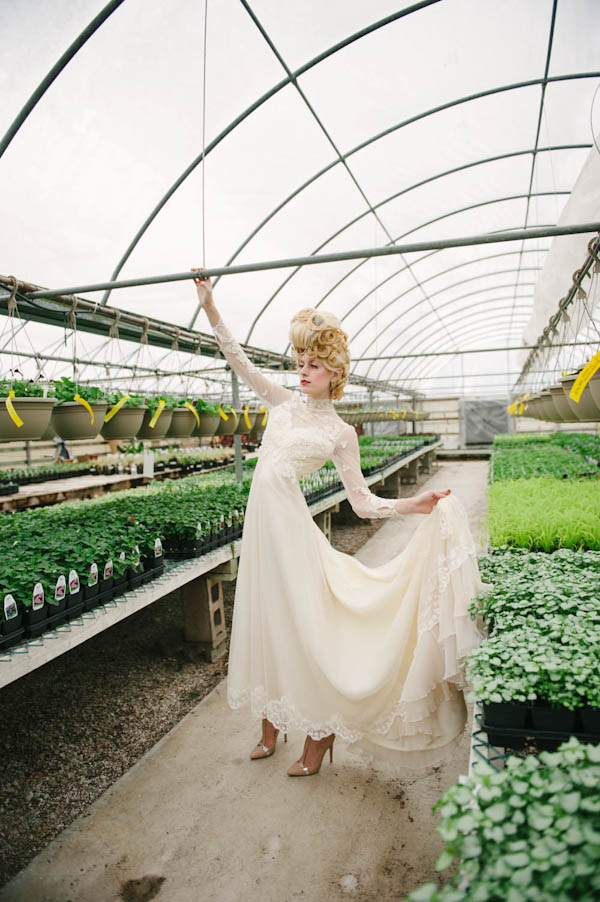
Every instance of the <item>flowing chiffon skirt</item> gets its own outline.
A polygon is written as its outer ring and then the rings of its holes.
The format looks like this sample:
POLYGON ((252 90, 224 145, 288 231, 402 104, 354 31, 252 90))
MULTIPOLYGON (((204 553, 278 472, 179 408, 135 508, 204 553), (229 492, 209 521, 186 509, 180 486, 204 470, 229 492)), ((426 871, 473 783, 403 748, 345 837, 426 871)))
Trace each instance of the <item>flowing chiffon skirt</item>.
POLYGON ((483 590, 465 510, 454 494, 445 498, 423 519, 405 549, 381 566, 368 567, 353 557, 334 549, 314 522, 297 482, 277 475, 263 459, 256 468, 247 507, 237 582, 229 661, 228 702, 234 709, 249 703, 254 717, 267 717, 279 730, 301 730, 319 739, 333 732, 356 754, 386 768, 425 767, 447 756, 463 732, 466 716, 461 665, 466 654, 479 643, 481 636, 468 614, 469 601, 483 590))

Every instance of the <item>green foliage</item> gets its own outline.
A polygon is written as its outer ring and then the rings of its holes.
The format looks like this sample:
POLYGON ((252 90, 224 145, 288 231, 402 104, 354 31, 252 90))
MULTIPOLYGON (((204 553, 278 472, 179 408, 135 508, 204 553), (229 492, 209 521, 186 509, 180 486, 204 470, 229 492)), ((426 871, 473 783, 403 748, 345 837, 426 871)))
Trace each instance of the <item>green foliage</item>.
POLYGON ((103 390, 95 386, 83 385, 79 385, 67 377, 63 377, 54 381, 53 384, 52 394, 56 397, 59 403, 74 401, 74 396, 78 393, 82 398, 90 403, 104 401, 105 397, 103 390))
POLYGON ((196 408, 199 413, 218 414, 218 404, 212 403, 207 402, 202 399, 198 399, 196 402, 196 408))
POLYGON ((553 476, 561 479, 585 476, 597 477, 599 474, 597 462, 587 458, 577 450, 547 442, 527 445, 523 447, 505 447, 493 450, 490 461, 489 482, 496 482, 509 479, 529 478, 543 476, 553 476))
POLYGON ((134 394, 124 393, 118 390, 113 392, 107 393, 106 398, 109 406, 109 410, 120 401, 123 397, 127 397, 127 399, 123 405, 123 407, 135 407, 144 406, 146 402, 144 397, 134 394))
POLYGON ((44 394, 43 386, 39 383, 28 380, 20 380, 0 379, 0 397, 4 398, 8 396, 10 390, 15 391, 15 397, 42 397, 44 394))
POLYGON ((463 783, 451 787, 433 808, 442 815, 438 832, 447 846, 438 859, 436 867, 440 872, 459 862, 459 870, 443 888, 429 882, 408 895, 406 902, 560 902, 593 902, 600 897, 600 800, 597 789, 600 779, 600 746, 582 745, 574 737, 553 753, 542 752, 539 757, 509 758, 505 769, 497 773, 482 763, 477 764, 477 772, 463 783))
POLYGON ((538 628, 543 629, 550 615, 578 615, 589 623, 600 624, 600 552, 562 549, 549 554, 533 552, 524 549, 503 547, 491 549, 487 555, 478 560, 482 581, 491 585, 490 591, 474 600, 471 606, 471 615, 481 614, 486 625, 497 632, 522 626, 533 620, 538 628))
POLYGON ((488 490, 488 527, 491 544, 495 546, 508 545, 549 552, 561 548, 584 548, 600 550, 600 481, 577 482, 570 480, 561 481, 549 476, 535 479, 508 480, 491 485, 488 490))
POLYGON ((600 625, 572 615, 552 615, 545 618, 542 624, 532 618, 523 626, 493 634, 469 655, 467 673, 476 697, 483 702, 522 702, 538 700, 570 709, 587 706, 600 708, 600 625))

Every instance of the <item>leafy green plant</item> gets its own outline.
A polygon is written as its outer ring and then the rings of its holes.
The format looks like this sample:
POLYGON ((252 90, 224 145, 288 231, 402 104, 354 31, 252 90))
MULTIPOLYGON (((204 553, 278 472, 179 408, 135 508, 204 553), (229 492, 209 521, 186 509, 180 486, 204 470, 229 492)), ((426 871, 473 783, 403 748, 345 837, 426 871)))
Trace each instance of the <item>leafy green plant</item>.
POLYGON ((104 391, 98 387, 77 384, 72 380, 66 377, 54 381, 53 384, 52 394, 57 398, 58 403, 71 402, 75 400, 75 394, 79 394, 82 398, 90 403, 99 402, 105 400, 104 391))
POLYGON ((544 902, 593 902, 600 897, 600 870, 597 863, 600 850, 600 800, 597 789, 600 781, 600 746, 583 745, 573 738, 553 753, 542 752, 539 757, 509 758, 505 769, 499 772, 480 762, 475 773, 463 783, 451 787, 433 808, 441 814, 441 823, 437 830, 447 846, 436 862, 436 869, 441 872, 459 862, 459 869, 444 887, 429 882, 408 895, 406 902, 544 902))
POLYGON ((109 405, 109 409, 118 403, 124 396, 128 398, 122 406, 125 407, 137 407, 145 405, 145 399, 140 395, 124 393, 118 390, 113 392, 107 393, 106 398, 109 405))
POLYGON ((488 488, 488 514, 487 521, 491 544, 495 546, 508 545, 549 552, 561 548, 584 548, 600 550, 600 481, 579 482, 570 480, 561 481, 550 477, 541 477, 533 480, 521 479, 495 483, 488 488))
POLYGON ((546 617, 542 627, 533 619, 522 626, 494 634, 470 654, 467 664, 467 673, 476 697, 486 703, 540 701, 570 709, 587 706, 600 708, 600 626, 571 615, 563 616, 546 617))
POLYGON ((207 402, 202 399, 198 399, 196 402, 196 409, 201 413, 214 414, 212 415, 218 414, 218 404, 212 403, 207 402))
POLYGON ((34 382, 30 380, 20 380, 0 379, 0 397, 7 397, 11 389, 15 392, 15 397, 42 397, 44 394, 44 387, 38 382, 34 382))
POLYGON ((530 444, 523 447, 505 447, 493 450, 490 461, 489 482, 495 482, 508 479, 531 478, 541 476, 552 476, 563 479, 585 476, 598 477, 597 462, 593 462, 577 450, 559 446, 548 442, 544 444, 530 444))

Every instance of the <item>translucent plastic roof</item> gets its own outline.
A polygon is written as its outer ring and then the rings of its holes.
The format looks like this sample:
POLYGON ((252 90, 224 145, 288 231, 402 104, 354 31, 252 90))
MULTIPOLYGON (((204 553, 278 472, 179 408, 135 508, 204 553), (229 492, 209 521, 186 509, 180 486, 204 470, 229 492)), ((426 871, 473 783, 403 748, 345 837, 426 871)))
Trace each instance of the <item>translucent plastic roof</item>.
MULTIPOLYGON (((439 0, 402 7, 386 0, 279 1, 273 0, 177 0, 167 3, 125 0, 112 12, 63 69, 24 122, 0 160, 2 273, 52 288, 124 278, 300 256, 555 225, 592 146, 592 130, 600 128, 600 103, 592 104, 600 75, 598 0, 501 0, 439 0), (121 267, 117 266, 148 217, 206 147, 205 165, 196 165, 144 231, 121 267)), ((214 292, 223 317, 241 341, 284 353, 290 316, 300 307, 321 305, 339 315, 350 336, 355 372, 428 395, 507 392, 520 370, 518 351, 458 355, 451 352, 518 347, 531 314, 535 286, 551 239, 543 238, 225 276, 214 292)), ((0 132, 5 132, 48 71, 103 7, 92 0, 22 0, 0 5, 2 41, 0 132)), ((112 291, 109 304, 207 332, 203 313, 196 321, 193 283, 179 282, 112 291)), ((132 345, 116 350, 94 336, 84 337, 86 351, 100 361, 138 353, 132 345)), ((38 325, 26 327, 38 350, 61 340, 58 330, 38 325)), ((180 371, 183 364, 147 348, 147 361, 180 371)), ((101 303, 103 293, 81 295, 101 303)), ((580 236, 583 257, 589 236, 580 236)))

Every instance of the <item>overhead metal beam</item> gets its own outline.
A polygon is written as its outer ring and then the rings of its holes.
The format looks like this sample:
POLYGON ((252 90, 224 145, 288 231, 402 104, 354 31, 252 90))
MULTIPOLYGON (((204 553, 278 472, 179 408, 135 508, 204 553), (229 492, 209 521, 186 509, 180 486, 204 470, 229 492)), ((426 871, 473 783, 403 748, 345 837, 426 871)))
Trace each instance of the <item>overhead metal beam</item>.
MULTIPOLYGON (((115 280, 143 235, 170 198, 193 171, 234 129, 272 97, 293 81, 336 53, 360 39, 393 22, 436 3, 441 0, 419 0, 421 1, 390 14, 338 42, 316 56, 293 72, 291 77, 287 76, 262 95, 226 126, 185 169, 163 196, 139 229, 113 271, 111 281, 115 280)), ((102 299, 102 305, 107 303, 110 292, 110 287, 102 299)))
POLYGON ((111 0, 91 21, 67 49, 38 85, 25 104, 0 141, 0 156, 1 158, 20 128, 50 86, 78 51, 113 12, 122 4, 125 0, 111 0))
MULTIPOLYGON (((515 351, 522 351, 535 349, 536 345, 518 345, 514 346, 488 347, 473 349, 465 349, 458 351, 451 350, 435 352, 425 352, 390 355, 386 358, 377 357, 364 359, 411 359, 433 357, 461 355, 515 351)), ((565 343, 558 343, 553 347, 567 347, 584 346, 589 344, 589 342, 567 342, 565 343)))
POLYGON ((528 240, 565 235, 593 233, 600 231, 600 222, 505 231, 463 237, 415 242, 394 246, 345 251, 316 256, 300 257, 245 264, 228 267, 207 267, 199 273, 183 272, 74 286, 51 290, 45 289, 29 293, 30 299, 47 298, 57 298, 69 295, 101 291, 109 287, 113 289, 169 282, 184 281, 190 280, 199 276, 206 277, 264 271, 292 267, 298 265, 316 265, 347 260, 403 254, 428 250, 508 242, 523 239, 528 240))

